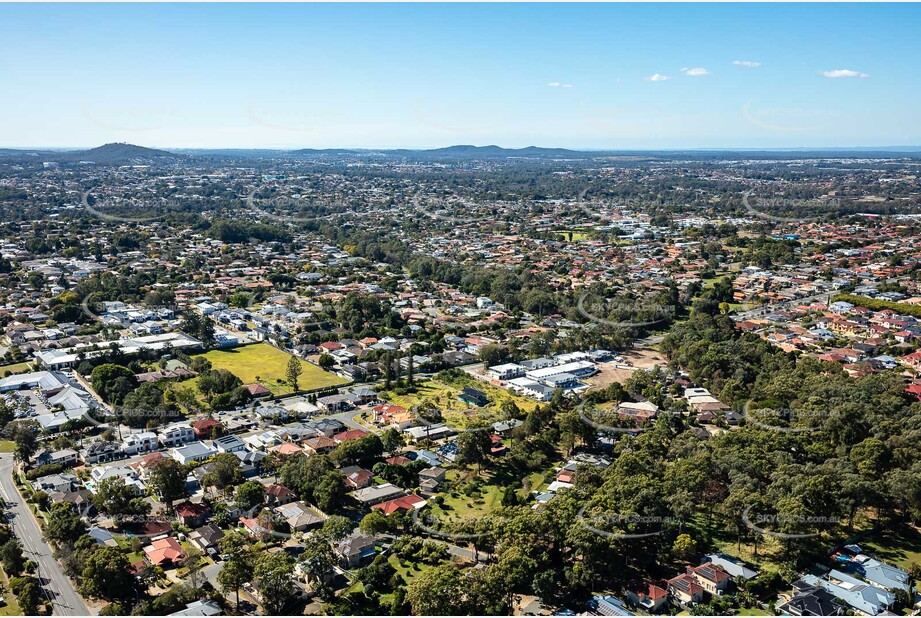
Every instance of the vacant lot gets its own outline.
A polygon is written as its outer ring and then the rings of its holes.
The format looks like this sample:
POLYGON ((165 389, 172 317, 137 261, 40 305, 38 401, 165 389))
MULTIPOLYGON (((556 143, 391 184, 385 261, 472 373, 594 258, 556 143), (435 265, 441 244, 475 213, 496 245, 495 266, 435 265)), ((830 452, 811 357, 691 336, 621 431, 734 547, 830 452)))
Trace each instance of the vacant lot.
POLYGON ((538 404, 532 400, 515 395, 508 391, 471 378, 460 378, 447 384, 435 379, 420 382, 415 393, 400 395, 387 391, 381 392, 381 398, 408 409, 424 403, 432 403, 442 412, 446 425, 455 428, 464 428, 476 422, 491 422, 502 419, 502 406, 509 401, 514 402, 522 413, 530 411, 538 404), (470 386, 486 393, 490 402, 481 408, 470 405, 457 399, 464 386, 470 386))
POLYGON ((597 390, 605 387, 613 382, 618 382, 622 383, 638 369, 644 369, 658 365, 665 366, 667 362, 663 355, 651 348, 641 347, 618 353, 625 358, 624 362, 610 362, 598 365, 599 373, 584 381, 591 386, 589 390, 597 390))
MULTIPOLYGON (((292 356, 264 342, 230 349, 212 350, 203 354, 215 369, 226 369, 240 378, 244 384, 261 383, 275 395, 290 394, 293 390, 285 378, 287 364, 292 356)), ((347 381, 312 364, 302 361, 303 372, 299 378, 299 390, 306 390, 343 384, 347 381)))

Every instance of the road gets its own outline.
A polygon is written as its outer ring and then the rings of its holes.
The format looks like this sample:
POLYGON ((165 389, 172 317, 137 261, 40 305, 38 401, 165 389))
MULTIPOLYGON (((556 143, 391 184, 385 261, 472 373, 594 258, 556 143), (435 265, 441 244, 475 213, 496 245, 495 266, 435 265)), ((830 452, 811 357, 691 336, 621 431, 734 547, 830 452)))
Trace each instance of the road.
POLYGON ((68 616, 92 615, 83 599, 76 591, 60 565, 53 556, 52 551, 44 538, 38 523, 28 506, 20 495, 13 479, 14 460, 12 454, 0 454, 0 493, 7 506, 5 513, 7 520, 11 522, 15 535, 21 542, 26 556, 37 563, 38 567, 36 574, 43 586, 45 597, 53 603, 53 614, 68 616))

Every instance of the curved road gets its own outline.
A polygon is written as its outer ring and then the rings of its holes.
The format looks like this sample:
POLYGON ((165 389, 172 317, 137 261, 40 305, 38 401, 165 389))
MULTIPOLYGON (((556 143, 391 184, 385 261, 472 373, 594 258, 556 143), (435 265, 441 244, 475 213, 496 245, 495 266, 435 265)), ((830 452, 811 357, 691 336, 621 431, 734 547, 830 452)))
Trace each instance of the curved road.
POLYGON ((41 581, 45 598, 53 604, 53 614, 68 616, 87 616, 92 614, 55 558, 32 512, 20 495, 13 479, 14 461, 12 454, 0 454, 0 494, 6 506, 4 516, 11 524, 16 537, 21 541, 25 556, 38 564, 36 575, 41 581))

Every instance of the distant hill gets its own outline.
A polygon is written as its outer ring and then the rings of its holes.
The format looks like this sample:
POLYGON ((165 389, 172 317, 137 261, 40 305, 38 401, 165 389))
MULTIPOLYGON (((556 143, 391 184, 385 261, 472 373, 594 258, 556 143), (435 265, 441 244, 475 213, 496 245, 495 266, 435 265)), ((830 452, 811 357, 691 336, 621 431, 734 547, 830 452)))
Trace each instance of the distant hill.
POLYGON ((55 153, 54 160, 71 162, 76 161, 89 161, 101 165, 136 165, 174 163, 188 159, 186 155, 177 154, 162 150, 148 148, 125 143, 109 143, 89 150, 55 153))

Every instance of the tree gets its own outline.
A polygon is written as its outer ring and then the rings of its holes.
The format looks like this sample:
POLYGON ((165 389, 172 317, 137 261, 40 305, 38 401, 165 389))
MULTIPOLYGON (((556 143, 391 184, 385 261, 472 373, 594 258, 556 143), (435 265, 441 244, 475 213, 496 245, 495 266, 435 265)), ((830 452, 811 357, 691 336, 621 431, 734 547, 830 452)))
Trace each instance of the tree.
POLYGON ((137 381, 132 371, 126 367, 112 363, 105 363, 94 368, 91 375, 92 384, 94 389, 104 401, 117 405, 122 404, 126 396, 137 387, 137 381))
POLYGON ((286 368, 286 377, 293 390, 296 392, 299 390, 298 383, 299 376, 303 373, 304 370, 302 365, 300 359, 292 355, 289 359, 286 368))
POLYGON ((237 487, 235 494, 235 502, 238 507, 243 510, 248 511, 254 508, 263 502, 264 498, 264 487, 260 482, 250 480, 243 483, 237 487))
POLYGON ((458 450, 456 461, 461 466, 474 464, 479 468, 487 459, 491 452, 492 442, 489 432, 485 429, 479 429, 463 433, 457 438, 458 450))
POLYGON ((498 344, 486 344, 479 349, 478 354, 478 360, 488 367, 504 363, 509 357, 509 349, 498 344))
POLYGON ((389 529, 390 525, 387 517, 382 514, 378 511, 372 511, 363 517, 359 525, 360 532, 370 535, 374 535, 385 532, 389 529))
POLYGON ((330 471, 322 478, 314 491, 314 497, 316 505, 324 512, 331 512, 338 508, 342 503, 346 495, 345 486, 338 471, 330 471))
POLYGON ((684 561, 690 560, 696 554, 696 544, 691 536, 687 534, 679 534, 672 545, 672 554, 677 560, 684 561))
POLYGON ((239 607, 239 587, 252 580, 255 561, 255 554, 248 547, 245 540, 238 533, 230 533, 220 540, 221 551, 228 557, 217 576, 217 580, 222 589, 226 593, 233 591, 236 595, 236 606, 239 607))
POLYGON ((34 579, 30 578, 20 587, 16 595, 18 604, 25 615, 38 615, 38 611, 41 604, 41 599, 40 588, 34 579))
POLYGON ((113 477, 103 480, 98 484, 96 493, 93 497, 93 503, 99 511, 116 519, 128 515, 141 514, 137 511, 145 509, 141 502, 148 510, 150 505, 145 500, 136 501, 136 496, 131 487, 126 484, 124 479, 120 477, 113 477))
POLYGON ((380 438, 384 452, 392 453, 401 448, 404 444, 404 439, 400 432, 392 427, 384 431, 380 438))
POLYGON ((2 562, 3 568, 8 577, 14 577, 19 575, 23 570, 25 566, 25 560, 20 542, 16 539, 12 539, 0 546, 0 562, 2 562))
POLYGON ((130 565, 121 549, 114 547, 100 547, 93 552, 87 560, 82 573, 81 593, 88 596, 110 599, 128 598, 133 596, 134 584, 134 577, 130 571, 130 565))
POLYGON ((254 586, 258 590, 263 607, 268 615, 284 615, 289 603, 293 597, 294 591, 293 575, 294 563, 288 553, 280 552, 272 554, 263 554, 257 559, 254 570, 254 586))
POLYGON ((27 463, 30 461, 36 450, 37 446, 37 439, 32 427, 29 425, 21 423, 17 423, 15 427, 13 439, 15 443, 15 457, 20 461, 27 463))
POLYGON ((335 365, 335 359, 331 355, 327 353, 322 353, 317 362, 320 367, 327 370, 331 368, 335 365))
POLYGON ((199 374, 198 387, 199 391, 209 399, 217 395, 229 393, 242 386, 242 381, 235 375, 231 372, 225 369, 213 369, 199 374))
POLYGON ((338 561, 327 540, 317 535, 312 535, 304 541, 304 550, 299 557, 299 563, 308 583, 314 582, 319 583, 325 581, 328 574, 332 572, 338 561))
POLYGON ((467 615, 467 598, 468 587, 460 571, 452 563, 438 565, 430 570, 424 571, 413 578, 407 587, 406 600, 411 607, 413 615, 437 615, 441 616, 460 615, 467 615))
POLYGON ((47 538, 60 544, 73 545, 82 535, 86 533, 86 529, 72 504, 67 502, 60 502, 53 505, 49 514, 45 532, 47 538))
POLYGON ((356 526, 353 521, 347 517, 339 515, 332 515, 324 522, 320 533, 324 538, 330 542, 336 542, 348 536, 356 526))
POLYGON ((172 511, 174 501, 183 498, 187 495, 185 468, 177 461, 169 459, 159 463, 151 469, 148 482, 150 489, 164 501, 172 511))
POLYGON ((234 487, 241 482, 243 478, 240 459, 234 453, 220 453, 213 458, 211 469, 202 479, 202 484, 207 487, 216 487, 220 490, 225 490, 230 487, 234 487))
POLYGON ((366 466, 380 458, 384 450, 380 437, 375 434, 370 434, 354 440, 350 440, 342 443, 330 454, 330 458, 341 465, 348 464, 355 464, 366 466))

